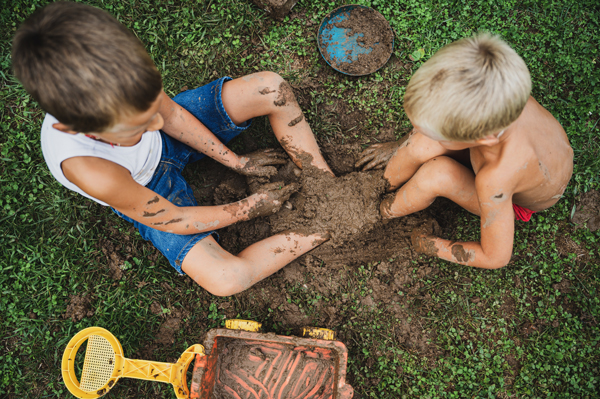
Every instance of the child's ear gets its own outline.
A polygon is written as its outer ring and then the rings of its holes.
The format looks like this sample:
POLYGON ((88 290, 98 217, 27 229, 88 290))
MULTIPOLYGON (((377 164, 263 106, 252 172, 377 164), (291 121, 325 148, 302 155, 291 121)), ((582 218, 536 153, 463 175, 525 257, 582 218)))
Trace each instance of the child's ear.
POLYGON ((76 134, 78 134, 78 132, 72 130, 66 125, 62 123, 58 122, 59 123, 54 123, 52 126, 54 129, 62 131, 62 132, 75 135, 76 134))
POLYGON ((485 146, 491 146, 495 145, 499 143, 499 138, 494 135, 489 135, 477 140, 476 141, 477 144, 485 146))

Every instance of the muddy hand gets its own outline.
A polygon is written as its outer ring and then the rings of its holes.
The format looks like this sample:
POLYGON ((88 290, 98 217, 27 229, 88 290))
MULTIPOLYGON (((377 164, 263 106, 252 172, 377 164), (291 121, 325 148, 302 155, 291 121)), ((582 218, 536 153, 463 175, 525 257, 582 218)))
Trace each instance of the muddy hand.
POLYGON ((278 182, 274 183, 270 183, 263 186, 257 193, 252 196, 257 196, 257 203, 250 209, 249 214, 250 219, 257 217, 270 215, 275 213, 280 209, 284 202, 288 200, 291 195, 300 189, 300 185, 295 183, 285 186, 281 183, 278 182))
POLYGON ((390 219, 396 217, 392 214, 391 210, 391 207, 395 201, 396 193, 390 193, 385 196, 380 205, 380 214, 383 219, 390 219))
POLYGON ((263 149, 241 156, 240 163, 235 169, 239 173, 246 176, 252 176, 269 177, 274 175, 277 173, 277 169, 272 165, 281 165, 285 164, 288 157, 284 151, 280 149, 263 149))
POLYGON ((375 144, 370 146, 361 152, 359 160, 356 162, 355 167, 364 171, 375 169, 383 169, 387 164, 398 148, 401 142, 389 142, 387 143, 375 144))
POLYGON ((438 250, 435 244, 436 237, 432 234, 440 234, 441 229, 436 220, 430 219, 421 226, 414 229, 411 235, 411 242, 416 252, 431 256, 437 256, 438 250))

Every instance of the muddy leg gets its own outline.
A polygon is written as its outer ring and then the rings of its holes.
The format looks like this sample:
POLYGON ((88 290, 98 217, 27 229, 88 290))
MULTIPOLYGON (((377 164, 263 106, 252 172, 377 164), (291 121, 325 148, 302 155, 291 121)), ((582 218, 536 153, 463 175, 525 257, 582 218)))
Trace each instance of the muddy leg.
POLYGON ((253 117, 267 115, 277 138, 297 166, 301 168, 307 162, 333 175, 333 173, 322 156, 315 138, 297 102, 290 85, 278 75, 272 72, 261 72, 227 82, 223 87, 222 100, 224 106, 234 123, 239 124, 253 117))
POLYGON ((407 140, 400 144, 394 154, 388 162, 384 172, 384 177, 389 183, 389 191, 395 190, 403 183, 410 179, 424 163, 436 157, 444 155, 454 158, 459 152, 449 150, 440 145, 437 141, 432 140, 418 132, 413 131, 410 135, 407 140))
POLYGON ((239 293, 279 270, 295 259, 324 242, 329 238, 327 234, 317 234, 307 235, 291 232, 284 232, 265 239, 250 246, 235 256, 225 250, 210 236, 197 243, 186 256, 182 265, 182 270, 201 286, 214 295, 221 296, 227 296, 239 293))
POLYGON ((421 166, 411 179, 396 192, 383 200, 380 207, 380 211, 383 218, 391 218, 404 216, 427 208, 437 197, 441 196, 449 199, 461 206, 473 214, 480 215, 479 203, 475 187, 475 176, 472 171, 453 159, 443 156, 429 160, 421 166))

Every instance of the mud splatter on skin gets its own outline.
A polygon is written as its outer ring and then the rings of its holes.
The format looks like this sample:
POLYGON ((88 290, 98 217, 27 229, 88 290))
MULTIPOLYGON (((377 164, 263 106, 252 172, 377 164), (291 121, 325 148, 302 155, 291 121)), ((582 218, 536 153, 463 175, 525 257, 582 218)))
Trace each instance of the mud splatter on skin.
POLYGON ((285 151, 288 153, 294 163, 301 169, 311 165, 313 160, 313 156, 296 147, 291 144, 291 137, 289 136, 281 138, 280 143, 285 151))
POLYGON ((175 223, 179 222, 183 220, 182 218, 176 218, 178 219, 173 219, 169 221, 164 223, 166 225, 173 223, 175 223))
POLYGON ((497 195, 492 195, 494 196, 490 197, 491 201, 497 204, 504 202, 508 197, 506 195, 505 197, 503 193, 501 193, 497 195))
POLYGON ((155 197, 151 199, 151 200, 147 202, 147 205, 153 204, 159 202, 159 198, 160 197, 156 196, 155 197))
POLYGON ((299 123, 304 119, 304 115, 302 113, 301 115, 291 121, 290 122, 288 125, 290 127, 292 127, 299 123))
POLYGON ((288 82, 284 81, 279 85, 278 94, 276 100, 274 101, 274 105, 279 107, 283 106, 287 104, 292 105, 296 103, 296 100, 292 89, 288 82))
POLYGON ((321 234, 321 238, 316 239, 311 242, 311 245, 313 246, 317 246, 327 241, 331 238, 331 233, 321 234))
POLYGON ((246 207, 247 207, 249 203, 248 200, 244 199, 244 200, 224 206, 223 210, 227 212, 233 216, 236 217, 241 208, 246 207))
POLYGON ((200 231, 203 231, 209 228, 215 227, 221 222, 218 220, 217 220, 207 223, 196 222, 194 223, 194 227, 200 231))
MULTIPOLYGON (((385 218, 389 218, 392 216, 391 213, 391 207, 395 199, 395 194, 391 194, 386 196, 381 203, 380 208, 380 212, 382 217, 385 218)), ((390 185, 389 181, 386 179, 384 179, 385 184, 384 188, 387 192, 387 190, 390 185)))
POLYGON ((268 95, 268 94, 276 92, 276 90, 272 90, 272 92, 269 87, 266 87, 258 92, 262 95, 268 95))
POLYGON ((451 247, 452 256, 453 255, 458 262, 468 262, 472 260, 473 256, 472 252, 469 251, 465 251, 464 247, 460 244, 456 244, 451 247))
POLYGON ((160 213, 164 212, 165 210, 166 209, 162 209, 158 211, 153 213, 148 212, 144 211, 143 216, 144 217, 153 217, 160 213))

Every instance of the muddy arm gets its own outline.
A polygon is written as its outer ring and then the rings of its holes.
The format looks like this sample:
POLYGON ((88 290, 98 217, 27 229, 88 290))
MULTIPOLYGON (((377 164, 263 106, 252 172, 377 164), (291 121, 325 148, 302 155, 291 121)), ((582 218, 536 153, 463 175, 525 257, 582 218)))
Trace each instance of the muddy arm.
POLYGON ((482 212, 481 221, 481 242, 457 242, 436 237, 426 231, 417 229, 412 233, 411 241, 416 251, 421 253, 464 265, 488 269, 496 269, 506 266, 511 259, 513 246, 514 232, 514 214, 512 208, 512 202, 508 200, 501 204, 480 204, 482 212))
POLYGON ((300 188, 296 185, 283 186, 279 183, 266 185, 258 192, 245 199, 231 204, 215 206, 202 206, 180 207, 175 205, 183 203, 176 197, 168 200, 134 181, 129 171, 123 167, 105 159, 92 157, 73 157, 63 162, 63 170, 67 178, 89 195, 106 203, 122 213, 140 223, 158 230, 179 234, 193 234, 218 229, 240 221, 271 214, 277 211, 293 192, 300 188))
POLYGON ((205 126, 201 122, 182 107, 176 103, 163 92, 161 95, 163 96, 161 107, 159 111, 164 119, 163 131, 170 136, 203 153, 220 163, 231 168, 241 168, 242 159, 227 147, 205 126))

